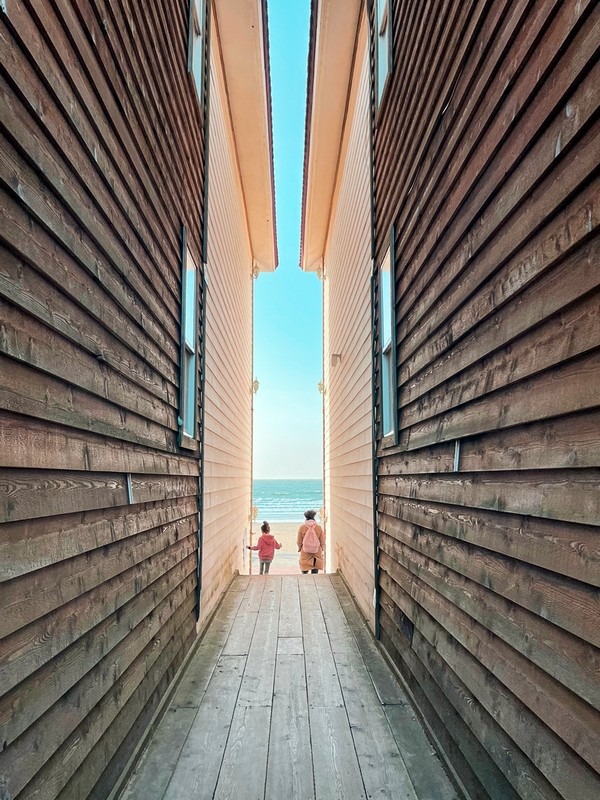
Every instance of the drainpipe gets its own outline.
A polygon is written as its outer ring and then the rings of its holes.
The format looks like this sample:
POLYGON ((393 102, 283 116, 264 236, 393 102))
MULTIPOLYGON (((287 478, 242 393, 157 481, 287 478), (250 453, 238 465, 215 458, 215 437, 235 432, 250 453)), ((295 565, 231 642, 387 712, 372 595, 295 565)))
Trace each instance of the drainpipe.
MULTIPOLYGON (((253 507, 253 469, 254 451, 253 447, 254 411, 254 399, 256 391, 256 387, 253 379, 254 373, 254 336, 255 328, 254 319, 255 281, 258 277, 259 273, 258 269, 255 263, 253 262, 250 275, 251 279, 251 305, 252 309, 251 320, 252 354, 252 362, 250 380, 251 404, 250 452, 251 456, 250 465, 250 494, 249 517, 249 543, 251 548, 253 545, 253 524, 254 520, 253 507)), ((249 563, 248 574, 252 576, 252 549, 248 553, 249 563)))
POLYGON ((205 6, 204 30, 206 31, 204 61, 203 123, 204 131, 204 178, 203 197, 202 274, 201 282, 202 292, 201 319, 200 385, 199 389, 200 401, 199 440, 200 449, 199 453, 198 510, 198 533, 196 601, 196 620, 200 620, 203 544, 204 506, 204 473, 205 451, 205 389, 206 375, 205 360, 206 348, 207 284, 206 274, 207 270, 208 230, 208 173, 209 151, 210 89, 210 9, 211 3, 207 2, 205 6))
POLYGON ((375 311, 377 299, 378 282, 377 277, 375 213, 375 184, 374 143, 375 107, 374 74, 374 48, 375 37, 372 21, 372 1, 367 8, 369 31, 370 93, 369 134, 370 169, 370 199, 372 272, 371 279, 371 300, 372 384, 371 396, 372 400, 372 484, 373 506, 373 546, 374 568, 374 633, 376 638, 380 639, 380 598, 378 500, 377 403, 376 381, 378 352, 377 347, 378 340, 376 326, 376 316, 375 311))
POLYGON ((376 366, 378 355, 375 307, 376 307, 378 283, 376 273, 375 260, 373 260, 373 271, 371 277, 371 326, 372 348, 372 374, 371 378, 372 386, 371 396, 372 400, 372 486, 373 508, 374 586, 374 614, 375 636, 378 640, 380 636, 380 597, 379 568, 379 538, 378 515, 378 468, 377 437, 378 433, 377 422, 376 366))
POLYGON ((199 442, 200 447, 199 458, 199 474, 198 489, 199 493, 198 510, 198 542, 197 565, 196 606, 196 619, 199 620, 201 607, 201 591, 203 544, 204 500, 204 466, 205 444, 205 390, 206 370, 205 366, 206 340, 206 308, 207 296, 206 263, 203 263, 201 280, 202 292, 201 330, 200 373, 200 399, 199 442))
POLYGON ((323 493, 323 516, 322 523, 325 540, 324 567, 324 575, 327 571, 327 557, 329 550, 329 543, 327 539, 327 529, 328 511, 327 496, 325 436, 326 431, 325 410, 325 397, 326 393, 325 376, 325 282, 326 278, 325 271, 325 265, 323 259, 320 276, 322 284, 322 471, 323 493))

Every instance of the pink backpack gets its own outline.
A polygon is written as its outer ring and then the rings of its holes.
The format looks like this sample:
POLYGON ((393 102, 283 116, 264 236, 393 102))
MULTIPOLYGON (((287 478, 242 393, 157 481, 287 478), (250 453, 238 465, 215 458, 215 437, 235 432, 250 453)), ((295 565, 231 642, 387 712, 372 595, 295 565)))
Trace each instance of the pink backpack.
POLYGON ((308 529, 303 538, 302 546, 302 550, 307 553, 314 554, 318 552, 320 548, 320 541, 315 529, 315 523, 311 524, 307 523, 308 529))

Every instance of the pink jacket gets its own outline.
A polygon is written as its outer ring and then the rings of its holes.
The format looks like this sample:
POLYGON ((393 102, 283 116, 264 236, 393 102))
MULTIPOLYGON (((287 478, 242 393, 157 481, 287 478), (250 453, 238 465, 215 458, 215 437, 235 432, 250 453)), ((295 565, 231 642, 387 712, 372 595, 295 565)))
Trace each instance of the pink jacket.
POLYGON ((281 548, 281 544, 277 542, 271 533, 263 533, 260 537, 257 544, 250 549, 258 551, 259 559, 262 561, 272 561, 274 556, 274 551, 281 548))

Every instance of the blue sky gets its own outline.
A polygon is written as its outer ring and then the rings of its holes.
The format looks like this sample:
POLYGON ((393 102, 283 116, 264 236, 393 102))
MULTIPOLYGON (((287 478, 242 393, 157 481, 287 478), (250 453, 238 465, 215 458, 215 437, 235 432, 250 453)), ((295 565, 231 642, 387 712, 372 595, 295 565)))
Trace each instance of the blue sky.
POLYGON ((254 326, 254 353, 255 375, 261 385, 254 401, 254 478, 313 478, 322 476, 322 400, 316 387, 322 376, 322 312, 321 285, 315 274, 302 272, 298 266, 299 254, 309 22, 310 0, 268 0, 276 204, 279 258, 279 266, 275 272, 261 274, 255 283, 254 326))

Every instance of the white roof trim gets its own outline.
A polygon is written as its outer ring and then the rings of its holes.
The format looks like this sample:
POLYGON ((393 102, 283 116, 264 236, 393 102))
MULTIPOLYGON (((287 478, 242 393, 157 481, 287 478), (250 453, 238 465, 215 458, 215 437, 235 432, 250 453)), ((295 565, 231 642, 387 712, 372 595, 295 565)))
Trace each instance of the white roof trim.
POLYGON ((271 121, 270 83, 267 44, 266 4, 261 0, 220 0, 212 6, 216 18, 233 130, 245 203, 253 259, 262 271, 273 271, 277 265, 277 255, 271 121))
POLYGON ((308 156, 304 178, 304 206, 302 210, 302 241, 301 266, 303 270, 317 270, 322 263, 325 248, 343 133, 354 57, 355 44, 362 6, 361 0, 321 0, 317 5, 316 31, 312 64, 312 83, 309 87, 308 107, 311 115, 307 125, 307 139, 305 146, 308 156))

